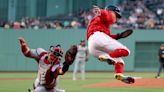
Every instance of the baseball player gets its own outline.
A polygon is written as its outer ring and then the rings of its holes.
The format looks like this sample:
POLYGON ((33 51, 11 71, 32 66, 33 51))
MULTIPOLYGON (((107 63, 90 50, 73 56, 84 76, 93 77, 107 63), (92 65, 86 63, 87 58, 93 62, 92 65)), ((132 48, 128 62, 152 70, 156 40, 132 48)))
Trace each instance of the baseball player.
POLYGON ((120 18, 121 18, 121 16, 120 9, 117 7, 112 5, 108 5, 105 9, 101 9, 97 6, 94 6, 93 8, 93 12, 95 16, 90 22, 88 25, 87 30, 87 34, 86 34, 88 41, 88 47, 89 53, 101 61, 106 62, 109 64, 114 65, 115 78, 118 80, 121 80, 122 82, 130 84, 135 82, 133 81, 135 81, 133 77, 123 75, 124 62, 122 58, 120 57, 123 57, 128 56, 130 52, 129 49, 118 41, 117 40, 117 39, 124 38, 130 35, 133 31, 131 29, 124 31, 126 32, 116 34, 116 35, 110 33, 110 31, 108 28, 120 18))
POLYGON ((27 57, 32 58, 36 60, 38 64, 38 75, 34 83, 34 88, 32 92, 60 92, 55 90, 57 89, 55 89, 58 76, 59 75, 63 75, 69 68, 69 67, 73 62, 75 58, 77 51, 77 46, 73 45, 71 48, 66 51, 65 57, 65 61, 61 67, 60 62, 63 55, 63 53, 62 49, 60 45, 52 46, 50 46, 50 50, 48 51, 45 50, 41 48, 34 49, 30 49, 27 45, 25 41, 22 37, 19 37, 18 39, 20 44, 22 53, 27 57))
POLYGON ((161 44, 160 48, 158 52, 159 60, 160 65, 156 76, 154 77, 158 79, 159 77, 160 79, 160 74, 162 70, 163 67, 164 69, 164 44, 161 44))
POLYGON ((75 63, 73 73, 73 80, 76 80, 77 79, 76 76, 78 69, 80 70, 81 74, 81 79, 84 80, 85 80, 85 63, 88 59, 88 51, 86 46, 85 45, 85 40, 81 40, 79 45, 77 46, 78 50, 75 60, 75 63))

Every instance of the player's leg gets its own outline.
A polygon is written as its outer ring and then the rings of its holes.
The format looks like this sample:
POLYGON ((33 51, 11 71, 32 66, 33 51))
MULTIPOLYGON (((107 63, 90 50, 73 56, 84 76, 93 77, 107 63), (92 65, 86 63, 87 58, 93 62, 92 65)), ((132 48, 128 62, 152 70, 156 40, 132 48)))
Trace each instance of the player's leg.
POLYGON ((133 77, 123 75, 124 69, 124 62, 123 64, 124 60, 123 62, 122 58, 118 58, 121 59, 116 63, 114 65, 115 78, 118 80, 121 80, 122 82, 130 84, 135 82, 135 81, 133 77), (120 61, 122 62, 119 62, 120 61))
POLYGON ((59 83, 60 76, 58 76, 56 80, 56 86, 54 88, 55 92, 65 92, 65 90, 58 87, 59 83))
POLYGON ((103 33, 99 33, 95 34, 90 40, 89 38, 88 46, 89 52, 96 57, 100 58, 99 59, 99 60, 106 61, 110 64, 111 62, 109 61, 114 61, 113 66, 114 64, 115 70, 115 78, 122 81, 126 83, 134 83, 134 78, 127 76, 125 76, 123 75, 124 61, 120 58, 117 57, 127 56, 129 54, 129 50, 126 47, 116 40, 115 40, 112 38, 103 33))
POLYGON ((83 80, 85 80, 85 60, 81 60, 80 62, 80 66, 81 78, 83 80))
POLYGON ((73 79, 71 80, 76 80, 77 79, 76 76, 78 70, 79 60, 80 59, 76 58, 75 61, 73 73, 73 79))
POLYGON ((101 61, 105 61, 109 62, 107 61, 112 62, 112 64, 117 61, 112 60, 114 59, 112 58, 107 54, 109 53, 104 52, 104 45, 105 47, 104 43, 106 43, 106 39, 102 34, 104 33, 100 32, 95 32, 88 40, 88 49, 89 53, 101 61), (99 56, 102 56, 106 58, 102 58, 99 56))
MULTIPOLYGON (((130 84, 135 82, 134 78, 132 77, 123 75, 124 69, 124 60, 123 62, 122 58, 113 58, 109 60, 114 60, 114 64, 113 62, 114 67, 115 75, 114 75, 116 79, 122 81, 122 82, 130 84)), ((108 53, 105 53, 101 51, 96 50, 93 52, 98 52, 96 53, 91 53, 96 56, 94 57, 102 56, 100 55, 109 56, 108 53)), ((111 63, 108 59, 107 62, 108 64, 112 64, 111 63)))
MULTIPOLYGON (((134 83, 134 78, 129 76, 125 76, 123 75, 124 67, 124 61, 120 58, 112 58, 110 57, 112 59, 106 58, 110 60, 106 60, 106 61, 108 64, 113 64, 114 66, 115 73, 115 77, 117 80, 121 80, 123 82, 127 83, 131 84, 129 83, 134 83), (113 62, 111 63, 111 61, 114 61, 114 64, 113 62)), ((95 51, 91 51, 91 54, 98 58, 100 56, 105 56, 109 57, 109 56, 108 53, 104 53, 104 52, 97 50, 93 50, 95 51)))
POLYGON ((160 62, 160 66, 158 70, 157 75, 156 74, 155 78, 160 78, 160 74, 162 70, 163 66, 163 63, 160 62))
MULTIPOLYGON (((108 53, 109 56, 113 58, 116 58, 128 56, 130 53, 129 49, 127 49, 127 47, 122 44, 118 41, 107 36, 108 37, 104 36, 105 37, 107 38, 104 40, 102 52, 103 51, 107 53, 108 53)), ((101 56, 98 58, 104 58, 102 57, 106 58, 106 56, 101 56)))
POLYGON ((57 88, 56 87, 55 92, 66 92, 64 91, 66 90, 57 88))
POLYGON ((108 45, 107 44, 106 50, 109 50, 109 52, 108 52, 111 57, 115 58, 128 56, 130 54, 130 50, 128 48, 118 41, 113 39, 109 39, 109 42, 108 43, 114 44, 112 46, 108 45))
POLYGON ((53 89, 48 89, 48 90, 43 86, 39 85, 41 86, 36 87, 34 91, 32 92, 57 92, 53 89))
POLYGON ((106 54, 98 56, 99 60, 104 61, 110 61, 108 60, 115 61, 111 58, 116 58, 124 56, 127 56, 129 53, 129 51, 126 47, 116 40, 101 32, 95 32, 94 35, 91 36, 88 40, 88 48, 89 52, 94 52, 94 50, 102 51, 103 52, 108 53, 108 55, 106 54))
MULTIPOLYGON (((90 54, 97 58, 98 59, 102 62, 103 60, 103 62, 107 62, 107 63, 112 65, 116 62, 118 62, 113 58, 112 58, 107 54, 109 53, 106 53, 96 48, 90 48, 92 49, 88 49, 90 54), (105 56, 105 58, 100 58, 100 56, 105 56)), ((88 45, 88 47, 89 47, 89 46, 88 45)))
POLYGON ((106 48, 106 52, 107 51, 109 47, 109 54, 108 52, 109 56, 110 56, 115 59, 116 59, 117 62, 114 64, 115 76, 115 77, 117 80, 121 80, 122 82, 130 84, 135 82, 135 79, 133 77, 129 76, 127 76, 123 75, 124 69, 124 62, 122 58, 121 57, 129 55, 130 51, 123 45, 119 42, 115 40, 113 41, 114 43, 112 44, 115 44, 115 47, 113 47, 111 46, 106 48), (113 49, 112 51, 110 50, 113 49))
POLYGON ((32 89, 28 89, 28 92, 34 92, 35 88, 39 86, 39 78, 36 78, 33 84, 33 88, 32 89))

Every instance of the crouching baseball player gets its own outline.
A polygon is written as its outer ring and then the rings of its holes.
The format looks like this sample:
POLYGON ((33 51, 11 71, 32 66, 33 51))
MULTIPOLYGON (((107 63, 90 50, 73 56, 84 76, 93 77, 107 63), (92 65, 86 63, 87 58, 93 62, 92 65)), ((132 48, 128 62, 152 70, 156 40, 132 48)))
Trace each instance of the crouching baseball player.
POLYGON ((65 56, 65 60, 62 67, 60 64, 60 62, 63 55, 63 53, 62 49, 60 45, 52 46, 50 46, 50 50, 48 51, 45 50, 41 48, 34 49, 30 49, 27 45, 25 41, 22 37, 19 37, 18 39, 20 44, 22 53, 27 57, 32 58, 36 60, 38 64, 38 75, 34 83, 34 90, 33 88, 32 92, 60 92, 55 89, 58 75, 63 75, 64 73, 68 71, 69 67, 73 62, 75 58, 77 51, 77 46, 74 45, 72 46, 66 51, 65 56))

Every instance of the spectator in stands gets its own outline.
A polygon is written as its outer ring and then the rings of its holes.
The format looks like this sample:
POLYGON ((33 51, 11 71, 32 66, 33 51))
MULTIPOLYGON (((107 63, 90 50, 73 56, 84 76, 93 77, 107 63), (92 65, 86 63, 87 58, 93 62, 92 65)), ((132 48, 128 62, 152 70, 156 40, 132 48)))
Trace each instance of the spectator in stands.
POLYGON ((69 28, 70 26, 70 25, 69 21, 65 20, 67 21, 64 21, 63 25, 65 29, 69 28))
POLYGON ((11 24, 8 23, 4 24, 4 28, 7 29, 11 28, 10 27, 10 25, 11 24))
POLYGON ((62 26, 60 22, 56 21, 55 24, 56 25, 56 29, 62 29, 62 26))
POLYGON ((21 24, 18 22, 14 22, 13 25, 13 29, 20 29, 21 28, 21 24))
POLYGON ((146 28, 149 29, 153 29, 155 25, 155 24, 154 20, 150 18, 150 20, 149 18, 146 22, 146 28))

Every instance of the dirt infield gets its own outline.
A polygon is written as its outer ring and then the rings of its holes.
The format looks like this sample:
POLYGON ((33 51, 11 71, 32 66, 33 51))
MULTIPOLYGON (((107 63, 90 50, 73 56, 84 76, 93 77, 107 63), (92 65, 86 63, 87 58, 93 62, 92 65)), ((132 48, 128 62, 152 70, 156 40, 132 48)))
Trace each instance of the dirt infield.
POLYGON ((87 87, 137 87, 152 88, 164 88, 164 78, 162 79, 148 78, 144 78, 140 79, 136 79, 135 83, 133 84, 126 84, 120 81, 116 81, 110 82, 99 83, 87 85, 84 86, 87 87))

